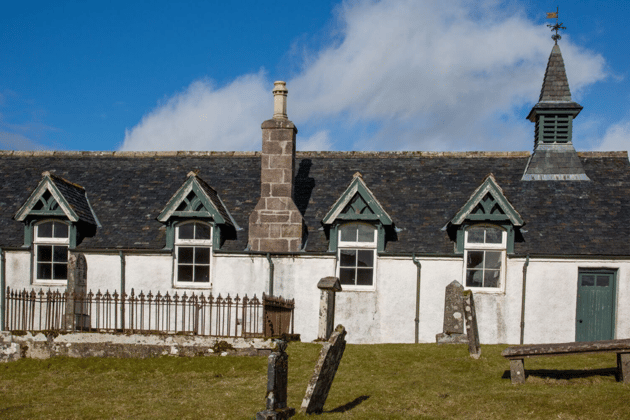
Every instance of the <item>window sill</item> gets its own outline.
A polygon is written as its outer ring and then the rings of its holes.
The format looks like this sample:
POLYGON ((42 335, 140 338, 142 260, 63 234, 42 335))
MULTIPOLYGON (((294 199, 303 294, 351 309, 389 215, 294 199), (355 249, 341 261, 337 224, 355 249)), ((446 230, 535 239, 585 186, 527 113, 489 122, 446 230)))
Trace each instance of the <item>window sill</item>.
POLYGON ((505 294, 505 292, 504 288, 500 288, 478 287, 466 287, 465 285, 464 290, 469 290, 475 294, 505 294))
POLYGON ((366 286, 348 285, 341 284, 342 289, 341 293, 348 291, 355 292, 375 292, 376 290, 375 286, 374 285, 370 286, 366 286))
POLYGON ((33 286, 37 286, 56 287, 66 287, 67 285, 67 280, 34 280, 33 282, 33 286))
POLYGON ((173 286, 174 289, 192 289, 207 290, 211 290, 212 288, 212 283, 210 282, 175 282, 173 286))

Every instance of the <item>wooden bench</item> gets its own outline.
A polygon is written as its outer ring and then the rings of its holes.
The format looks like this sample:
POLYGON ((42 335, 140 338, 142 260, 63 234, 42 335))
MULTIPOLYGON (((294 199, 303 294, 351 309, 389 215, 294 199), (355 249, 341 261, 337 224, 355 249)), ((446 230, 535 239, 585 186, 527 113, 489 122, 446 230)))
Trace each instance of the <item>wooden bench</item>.
POLYGON ((547 344, 540 344, 509 347, 502 351, 502 356, 510 360, 510 370, 511 380, 513 384, 520 384, 525 382, 524 358, 558 356, 579 354, 600 353, 617 353, 617 380, 626 383, 630 383, 630 339, 617 340, 547 344))

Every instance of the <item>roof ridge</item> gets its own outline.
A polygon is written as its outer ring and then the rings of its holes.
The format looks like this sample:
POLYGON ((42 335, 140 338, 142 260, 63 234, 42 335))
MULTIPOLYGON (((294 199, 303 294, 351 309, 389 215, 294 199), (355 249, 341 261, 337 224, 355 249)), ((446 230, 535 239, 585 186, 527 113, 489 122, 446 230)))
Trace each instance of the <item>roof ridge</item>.
MULTIPOLYGON (((346 158, 381 157, 395 158, 430 157, 476 158, 490 157, 515 158, 528 157, 532 154, 528 151, 467 151, 463 152, 449 151, 296 151, 296 157, 342 157, 346 158)), ((108 151, 24 151, 0 150, 0 156, 31 157, 98 157, 127 158, 132 157, 136 158, 151 157, 179 157, 183 156, 202 157, 259 157, 261 153, 257 151, 248 151, 244 152, 234 151, 230 152, 216 151, 191 152, 187 151, 157 152, 130 152, 108 151)), ((624 151, 579 151, 577 155, 592 157, 627 157, 628 153, 624 151)))

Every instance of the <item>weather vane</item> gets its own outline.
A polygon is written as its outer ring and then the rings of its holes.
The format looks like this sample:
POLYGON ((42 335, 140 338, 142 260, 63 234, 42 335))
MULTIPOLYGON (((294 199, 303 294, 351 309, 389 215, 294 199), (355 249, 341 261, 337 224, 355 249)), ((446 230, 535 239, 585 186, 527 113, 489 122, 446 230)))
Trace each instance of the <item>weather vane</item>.
POLYGON ((559 14, 559 9, 558 6, 556 12, 553 12, 547 13, 547 19, 556 19, 556 24, 554 25, 548 24, 547 26, 553 31, 555 31, 555 34, 551 37, 555 42, 556 46, 558 42, 558 40, 562 38, 561 37, 558 32, 560 29, 564 30, 568 29, 562 25, 564 24, 558 22, 559 14))

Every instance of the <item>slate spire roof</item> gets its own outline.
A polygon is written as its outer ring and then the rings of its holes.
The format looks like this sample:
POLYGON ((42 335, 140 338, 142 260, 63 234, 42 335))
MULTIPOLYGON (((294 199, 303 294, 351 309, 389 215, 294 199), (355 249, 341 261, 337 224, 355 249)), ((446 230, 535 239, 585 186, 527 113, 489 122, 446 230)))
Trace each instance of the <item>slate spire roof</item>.
POLYGON ((572 109, 577 110, 574 117, 584 108, 572 100, 572 98, 567 76, 564 62, 560 48, 556 43, 553 48, 550 54, 539 98, 539 102, 534 106, 527 117, 531 122, 536 122, 536 110, 545 109, 572 109))

